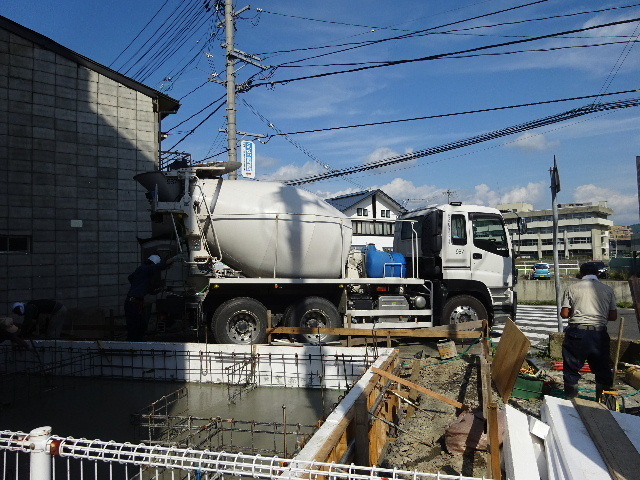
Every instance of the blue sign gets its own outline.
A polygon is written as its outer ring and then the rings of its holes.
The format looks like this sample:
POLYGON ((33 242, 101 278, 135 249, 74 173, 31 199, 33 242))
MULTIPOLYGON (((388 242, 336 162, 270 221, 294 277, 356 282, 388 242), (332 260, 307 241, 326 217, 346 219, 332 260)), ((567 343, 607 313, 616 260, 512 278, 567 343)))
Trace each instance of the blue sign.
POLYGON ((240 142, 241 153, 242 171, 242 176, 246 178, 255 178, 255 144, 251 141, 246 141, 244 140, 240 142))

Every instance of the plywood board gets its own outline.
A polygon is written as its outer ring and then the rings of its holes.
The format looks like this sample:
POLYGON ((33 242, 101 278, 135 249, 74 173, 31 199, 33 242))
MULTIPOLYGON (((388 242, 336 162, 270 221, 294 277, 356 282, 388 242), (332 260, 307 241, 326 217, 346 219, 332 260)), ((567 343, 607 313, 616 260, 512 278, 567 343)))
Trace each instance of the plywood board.
POLYGON ((638 452, 609 410, 598 403, 577 398, 575 400, 576 408, 591 438, 602 456, 611 475, 616 480, 628 480, 637 479, 640 471, 640 456, 638 452))
POLYGON ((504 330, 498 345, 497 350, 491 365, 491 375, 496 387, 504 403, 508 402, 514 387, 518 374, 531 345, 530 342, 511 319, 507 319, 504 330))

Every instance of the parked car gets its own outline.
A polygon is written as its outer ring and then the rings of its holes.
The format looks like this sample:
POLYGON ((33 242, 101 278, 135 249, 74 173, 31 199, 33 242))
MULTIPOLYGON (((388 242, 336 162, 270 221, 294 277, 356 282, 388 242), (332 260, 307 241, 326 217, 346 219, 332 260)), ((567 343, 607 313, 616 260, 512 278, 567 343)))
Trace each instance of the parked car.
POLYGON ((606 279, 608 276, 609 267, 602 261, 594 260, 590 261, 584 263, 588 264, 592 264, 595 265, 598 270, 598 277, 602 279, 606 279))
POLYGON ((532 272, 530 278, 535 280, 540 279, 551 279, 552 273, 549 267, 549 264, 545 263, 535 263, 532 268, 532 272))

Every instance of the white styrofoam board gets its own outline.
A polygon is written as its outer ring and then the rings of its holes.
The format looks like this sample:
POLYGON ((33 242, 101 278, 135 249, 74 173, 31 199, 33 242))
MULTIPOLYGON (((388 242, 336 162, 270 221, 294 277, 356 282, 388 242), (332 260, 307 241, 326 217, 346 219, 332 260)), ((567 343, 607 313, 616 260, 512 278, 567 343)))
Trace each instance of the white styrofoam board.
MULTIPOLYGON (((234 379, 230 377, 229 367, 238 362, 246 362, 252 353, 256 353, 252 367, 256 382, 260 386, 309 387, 346 388, 345 382, 352 383, 359 378, 376 355, 388 355, 393 349, 357 347, 311 346, 232 345, 189 343, 157 342, 73 341, 35 341, 37 348, 44 347, 40 355, 44 364, 72 364, 77 360, 72 357, 85 353, 94 357, 87 368, 71 369, 63 374, 86 376, 121 377, 126 376, 133 378, 171 380, 208 383, 233 383, 234 379), (144 350, 145 355, 135 354, 144 350)), ((16 358, 23 357, 25 362, 33 362, 33 351, 19 352, 16 358)), ((235 381, 242 381, 242 372, 235 369, 235 381)))
POLYGON ((547 437, 545 441, 545 453, 547 469, 547 476, 548 480, 566 480, 567 478, 564 468, 565 468, 561 461, 553 433, 552 431, 547 437))
POLYGON ((537 465, 536 457, 529 428, 529 420, 527 415, 519 411, 510 405, 505 405, 506 427, 505 436, 503 444, 503 453, 504 457, 506 478, 509 480, 541 480, 537 465))
POLYGON ((553 450, 557 451, 560 464, 568 480, 612 480, 604 461, 581 419, 577 410, 571 401, 545 395, 542 411, 542 420, 550 426, 553 438, 552 442, 554 446, 553 450))
POLYGON ((545 444, 543 440, 539 438, 534 435, 531 435, 533 446, 534 453, 536 458, 536 463, 538 468, 538 472, 541 480, 549 480, 548 468, 546 458, 545 444))

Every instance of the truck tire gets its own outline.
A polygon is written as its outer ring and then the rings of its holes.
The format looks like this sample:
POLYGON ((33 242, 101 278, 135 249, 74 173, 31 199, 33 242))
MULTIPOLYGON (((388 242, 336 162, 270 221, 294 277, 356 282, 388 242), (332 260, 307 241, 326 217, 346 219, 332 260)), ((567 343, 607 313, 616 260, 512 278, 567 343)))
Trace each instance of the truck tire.
POLYGON ((467 295, 457 295, 447 300, 443 309, 441 324, 446 325, 488 319, 488 314, 486 309, 482 302, 473 296, 467 295))
MULTIPOLYGON (((335 305, 326 299, 321 297, 306 297, 286 309, 284 323, 290 327, 304 327, 337 328, 341 326, 340 316, 335 305)), ((295 338, 299 341, 305 343, 319 344, 337 340, 339 335, 296 335, 295 338)))
POLYGON ((266 339, 267 310, 262 303, 252 298, 246 297, 239 297, 228 300, 220 305, 213 314, 211 324, 215 338, 217 343, 224 344, 257 344, 264 343, 266 339))

